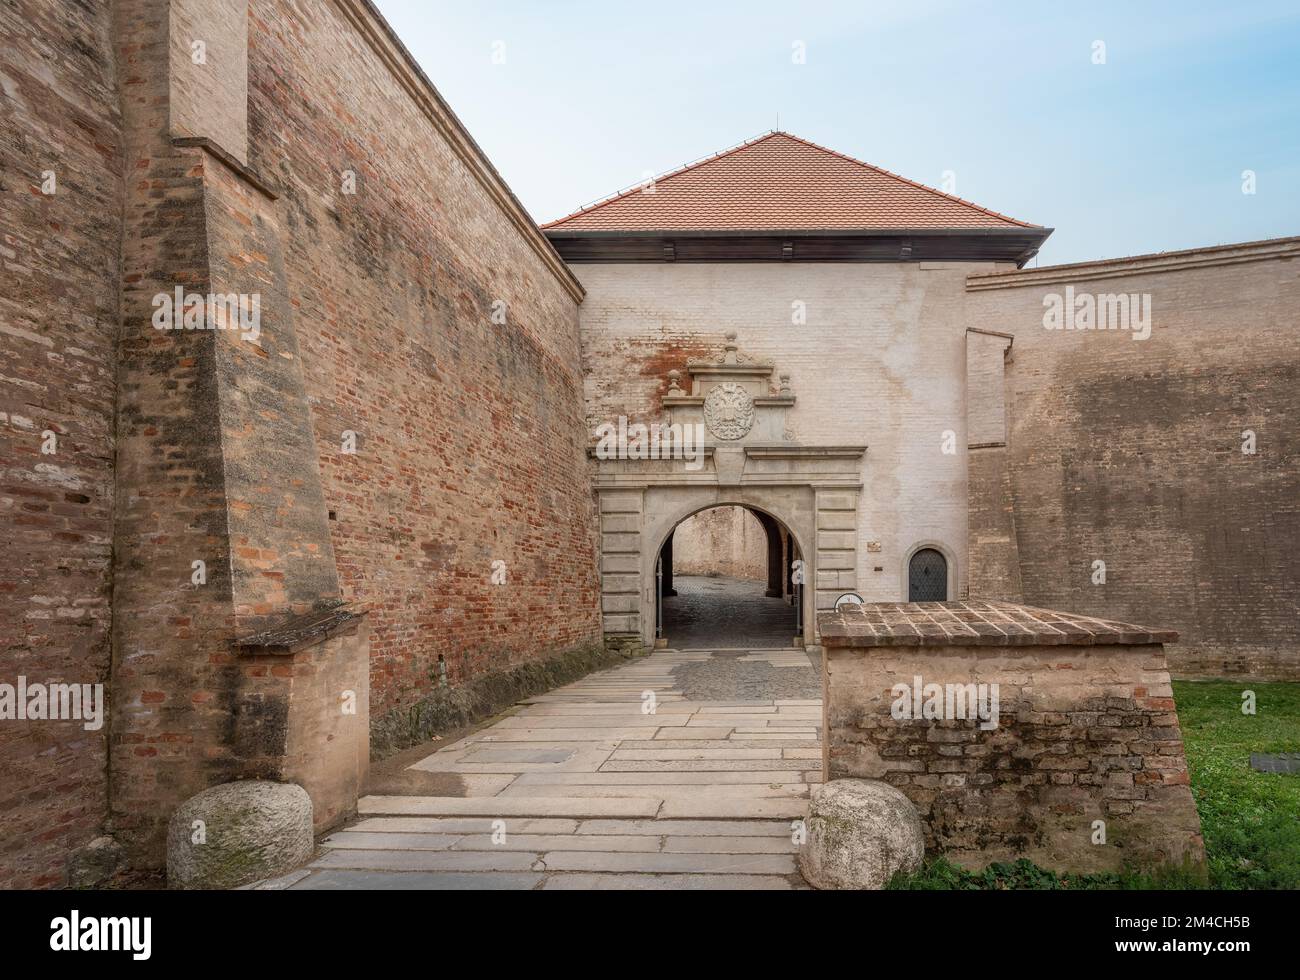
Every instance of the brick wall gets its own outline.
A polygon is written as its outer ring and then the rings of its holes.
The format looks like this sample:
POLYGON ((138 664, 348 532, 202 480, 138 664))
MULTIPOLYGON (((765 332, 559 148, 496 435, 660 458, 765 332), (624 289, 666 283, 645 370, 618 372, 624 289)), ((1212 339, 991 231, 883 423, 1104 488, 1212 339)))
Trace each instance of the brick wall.
POLYGON ((581 289, 466 133, 365 0, 300 5, 286 0, 128 0, 89 6, 41 1, 4 6, 2 172, 6 209, 0 327, 0 445, 5 450, 0 512, 10 546, 0 556, 6 666, 35 680, 105 681, 111 671, 111 722, 95 734, 67 722, 0 728, 0 882, 41 886, 61 883, 68 852, 106 828, 138 866, 159 865, 163 827, 176 803, 213 783, 252 776, 300 779, 315 796, 319 822, 344 815, 365 767, 355 725, 415 706, 436 687, 443 661, 451 684, 598 642, 594 504, 584 455, 577 317, 581 289), (156 295, 182 290, 258 296, 261 336, 253 342, 233 331, 155 329, 156 295), (314 639, 278 658, 240 641, 342 604, 370 617, 343 641, 314 639), (373 691, 370 710, 338 714, 343 682, 351 693, 373 691), (347 658, 374 653, 364 685, 347 658), (56 171, 58 194, 40 195, 43 169, 56 171), (44 430, 58 435, 57 455, 39 454, 44 430), (322 732, 337 749, 329 759, 310 748, 322 732), (495 560, 503 561, 504 584, 491 583, 495 560), (344 170, 355 175, 355 193, 343 193, 344 170), (345 429, 355 434, 356 454, 344 452, 345 429))
POLYGON ((1296 312, 1300 307, 1300 240, 1243 245, 972 278, 968 325, 1015 334, 1006 370, 1011 433, 1004 463, 972 457, 972 538, 981 533, 1011 536, 1018 549, 1023 599, 1032 604, 1130 620, 1155 620, 1180 630, 1181 642, 1169 652, 1176 676, 1300 677, 1300 428, 1300 349, 1296 342, 1296 312), (1131 331, 1046 330, 1044 296, 1069 288, 1080 294, 1128 293, 1151 296, 1152 326, 1148 340, 1134 340, 1131 331), (1255 432, 1256 454, 1242 453, 1244 430, 1255 432), (1105 561, 1106 582, 1094 584, 1094 561, 1105 561))
POLYGON ((1007 494, 1008 480, 1006 440, 1009 400, 1006 396, 1005 372, 1012 341, 1008 336, 968 330, 966 383, 968 414, 968 505, 969 595, 976 597, 992 597, 1016 600, 1022 599, 1019 561, 1012 508, 1007 494))
POLYGON ((704 575, 711 574, 767 582, 767 534, 757 518, 741 507, 720 507, 704 511, 682 522, 673 533, 673 571, 675 575, 704 575))
POLYGON ((369 608, 372 717, 404 711, 436 691, 441 663, 453 685, 525 661, 599 641, 594 502, 584 455, 577 317, 579 287, 516 207, 471 143, 450 129, 449 116, 361 4, 345 1, 304 6, 284 0, 258 0, 250 6, 250 166, 279 187, 284 269, 302 363, 341 590, 346 599, 369 608), (504 562, 505 584, 492 584, 493 562, 504 562), (355 433, 356 454, 344 453, 345 432, 355 433), (344 193, 345 170, 355 176, 355 193, 344 193))
MULTIPOLYGON (((0 683, 99 683, 108 680, 110 563, 112 530, 114 363, 121 261, 122 145, 108 5, 23 0, 0 5, 0 312, 0 633, 0 683), (53 171, 53 194, 42 194, 44 171, 53 171)), ((97 835, 105 815, 107 725, 89 732, 76 720, 47 722, 7 720, 0 727, 0 883, 15 887, 41 887, 60 883, 68 853, 97 835)))
POLYGON ((873 606, 854 617, 819 616, 826 650, 826 743, 828 778, 881 779, 899 788, 915 804, 925 826, 927 849, 972 868, 1024 856, 1047 868, 1080 871, 1118 870, 1130 862, 1145 865, 1204 859, 1198 822, 1163 645, 1135 632, 1093 645, 1094 623, 1079 625, 1076 617, 1003 607, 992 611, 975 601, 947 605, 956 620, 949 626, 937 625, 939 603, 878 617, 873 606), (946 702, 948 686, 985 685, 987 721, 969 713, 956 718, 946 702), (1065 627, 1072 636, 1036 637, 1034 617, 1074 621, 1065 627), (899 637, 898 621, 916 619, 926 636, 899 637), (862 618, 893 619, 895 625, 871 630, 860 625, 862 618), (944 636, 973 625, 984 634, 978 637, 944 636), (926 701, 937 690, 939 714, 927 714, 926 701), (993 634, 1001 627, 1012 634, 1005 642, 993 634))

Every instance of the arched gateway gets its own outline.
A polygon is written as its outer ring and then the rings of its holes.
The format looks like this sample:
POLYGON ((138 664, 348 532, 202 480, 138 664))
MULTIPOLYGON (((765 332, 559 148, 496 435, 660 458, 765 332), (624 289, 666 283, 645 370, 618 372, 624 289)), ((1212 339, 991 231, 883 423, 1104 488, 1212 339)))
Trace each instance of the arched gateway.
POLYGON ((723 359, 688 362, 690 392, 680 389, 677 372, 670 373, 670 386, 663 399, 666 422, 641 432, 628 433, 626 425, 619 428, 620 438, 593 447, 600 512, 600 557, 603 628, 607 644, 645 647, 655 642, 656 562, 666 539, 684 518, 715 506, 735 505, 767 515, 786 526, 795 544, 796 580, 802 578, 800 621, 805 624, 804 645, 816 646, 815 611, 831 609, 838 596, 857 587, 858 498, 862 490, 860 466, 865 446, 803 446, 786 438, 785 414, 796 402, 785 375, 778 391, 772 391, 773 364, 745 361, 737 352, 734 333, 729 333, 723 359))

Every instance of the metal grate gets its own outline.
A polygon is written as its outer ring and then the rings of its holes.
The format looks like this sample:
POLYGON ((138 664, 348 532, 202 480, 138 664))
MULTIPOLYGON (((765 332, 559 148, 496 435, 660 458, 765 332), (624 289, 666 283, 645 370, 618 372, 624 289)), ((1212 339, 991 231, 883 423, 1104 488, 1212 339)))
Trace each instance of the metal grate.
POLYGON ((909 564, 909 573, 908 602, 947 601, 947 563, 943 555, 935 549, 922 549, 913 555, 909 564))

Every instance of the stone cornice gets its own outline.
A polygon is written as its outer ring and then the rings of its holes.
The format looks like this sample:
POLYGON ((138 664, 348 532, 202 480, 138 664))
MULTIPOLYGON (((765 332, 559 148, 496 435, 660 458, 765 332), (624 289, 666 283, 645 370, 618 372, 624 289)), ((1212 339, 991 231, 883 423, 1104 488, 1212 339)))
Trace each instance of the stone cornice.
POLYGON ((1012 271, 968 275, 965 288, 970 292, 1074 282, 1086 279, 1105 279, 1273 260, 1289 260, 1300 256, 1300 236, 1209 247, 1203 248, 1012 271))
POLYGON ((867 446, 809 446, 792 445, 788 446, 745 446, 746 455, 753 458, 860 458, 867 452, 867 446))
POLYGON ((551 272, 576 302, 581 302, 585 295, 584 288, 533 220, 412 56, 371 0, 334 0, 335 4, 445 139, 467 169, 495 202, 551 272))

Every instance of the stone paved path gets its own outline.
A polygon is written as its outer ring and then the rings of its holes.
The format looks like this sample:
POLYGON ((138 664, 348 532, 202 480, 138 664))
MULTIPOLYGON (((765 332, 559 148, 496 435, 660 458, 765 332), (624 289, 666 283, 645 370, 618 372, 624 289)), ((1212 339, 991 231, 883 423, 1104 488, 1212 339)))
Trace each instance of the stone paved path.
POLYGON ((678 649, 712 649, 720 647, 767 648, 791 648, 796 631, 796 609, 779 598, 765 597, 765 583, 728 577, 677 575, 673 583, 678 595, 664 598, 663 635, 671 646, 678 649))
POLYGON ((428 756, 413 768, 461 775, 467 796, 367 796, 360 801, 360 821, 326 838, 320 854, 307 868, 261 887, 305 889, 613 888, 618 889, 703 888, 785 889, 804 886, 795 868, 791 822, 805 815, 810 782, 821 780, 820 699, 763 697, 790 686, 817 689, 820 671, 802 650, 710 651, 666 650, 527 701, 502 720, 428 756), (689 700, 680 679, 703 665, 725 660, 745 692, 744 699, 689 700), (654 714, 642 712, 644 692, 654 692, 654 714))

